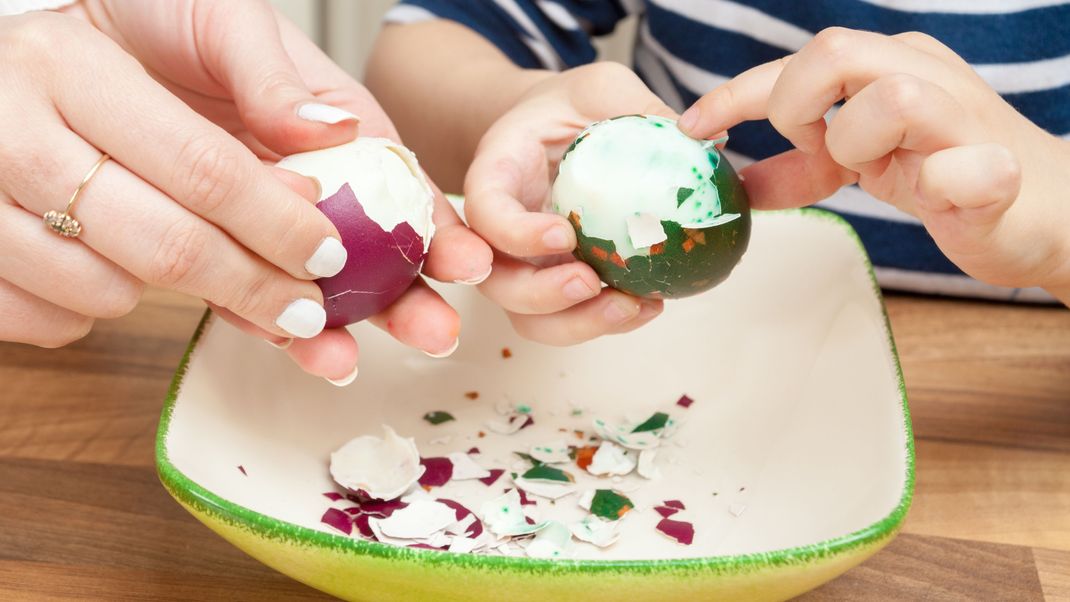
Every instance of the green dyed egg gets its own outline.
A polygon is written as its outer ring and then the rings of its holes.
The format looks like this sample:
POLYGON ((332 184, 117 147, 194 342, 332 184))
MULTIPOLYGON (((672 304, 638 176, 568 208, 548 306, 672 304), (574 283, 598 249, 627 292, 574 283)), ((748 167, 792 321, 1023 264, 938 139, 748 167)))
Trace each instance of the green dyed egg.
POLYGON ((674 121, 656 116, 627 115, 595 123, 582 132, 564 154, 551 192, 554 211, 570 219, 579 238, 575 256, 592 266, 606 284, 628 293, 647 298, 678 298, 700 293, 724 281, 747 249, 751 223, 748 198, 735 171, 711 142, 694 140, 679 131, 674 121))

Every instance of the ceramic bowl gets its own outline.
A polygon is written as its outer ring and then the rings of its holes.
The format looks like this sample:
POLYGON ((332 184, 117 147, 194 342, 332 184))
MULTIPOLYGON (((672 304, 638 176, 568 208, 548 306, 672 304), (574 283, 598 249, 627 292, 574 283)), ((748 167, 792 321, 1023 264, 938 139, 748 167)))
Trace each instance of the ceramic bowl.
POLYGON ((913 442, 902 377, 887 319, 868 259, 854 231, 837 216, 815 209, 755 215, 751 248, 727 282, 705 295, 667 303, 664 314, 638 331, 567 348, 551 348, 516 337, 504 315, 467 286, 440 287, 465 321, 462 342, 453 357, 435 360, 406 348, 364 324, 354 328, 361 343, 361 374, 353 385, 342 389, 303 374, 282 354, 206 314, 178 370, 158 428, 157 461, 161 481, 178 502, 208 527, 265 564, 315 588, 349 600, 619 600, 786 599, 824 583, 866 559, 894 538, 910 505, 913 483, 913 442), (651 496, 686 497, 697 527, 694 545, 682 546, 644 527, 642 512, 616 546, 600 554, 594 547, 569 560, 461 554, 388 546, 343 536, 319 522, 328 502, 321 494, 333 488, 326 468, 330 452, 357 435, 380 433, 383 422, 416 440, 424 455, 444 433, 466 447, 492 404, 503 399, 532 404, 539 422, 502 445, 482 439, 482 446, 521 446, 595 415, 619 415, 672 403, 683 393, 693 398, 662 481, 646 486, 651 496), (434 428, 419 418, 428 410, 449 410, 458 420, 434 428), (586 407, 585 416, 573 417, 566 407, 586 407))

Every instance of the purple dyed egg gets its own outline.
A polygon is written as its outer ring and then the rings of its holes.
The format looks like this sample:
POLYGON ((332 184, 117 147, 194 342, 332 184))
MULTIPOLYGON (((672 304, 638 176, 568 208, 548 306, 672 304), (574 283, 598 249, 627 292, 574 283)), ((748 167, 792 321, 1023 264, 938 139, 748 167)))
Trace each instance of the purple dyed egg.
POLYGON ((337 275, 316 281, 323 293, 327 315, 326 327, 331 328, 359 322, 383 310, 400 297, 418 277, 434 232, 432 217, 434 195, 413 154, 403 146, 384 138, 360 138, 340 146, 292 155, 279 162, 277 166, 318 179, 322 192, 317 207, 336 225, 348 255, 345 267, 337 275))

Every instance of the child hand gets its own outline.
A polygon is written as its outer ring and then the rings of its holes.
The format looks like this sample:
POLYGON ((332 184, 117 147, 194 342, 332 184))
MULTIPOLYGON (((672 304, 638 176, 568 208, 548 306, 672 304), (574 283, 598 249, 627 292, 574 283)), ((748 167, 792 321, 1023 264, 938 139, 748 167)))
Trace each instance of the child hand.
POLYGON ((890 36, 833 27, 820 33, 796 54, 751 69, 702 97, 680 120, 680 129, 696 138, 707 138, 745 120, 766 119, 797 148, 742 169, 753 208, 770 209, 807 205, 828 196, 841 187, 855 183, 874 196, 920 219, 944 253, 967 274, 992 284, 1016 287, 1043 286, 1067 303, 1070 299, 1070 239, 1065 234, 1070 215, 1066 197, 1070 184, 1070 144, 1043 131, 1012 108, 949 48, 925 34, 911 33, 890 36), (825 115, 840 99, 847 102, 826 122, 825 115))
POLYGON ((470 226, 496 249, 493 272, 480 286, 483 293, 506 310, 516 330, 524 337, 546 343, 563 345, 581 342, 601 335, 630 331, 653 319, 663 309, 661 301, 643 300, 603 286, 592 268, 570 256, 577 239, 566 218, 542 211, 548 206, 552 182, 563 152, 583 128, 595 121, 627 113, 649 113, 676 117, 628 68, 608 62, 581 67, 547 77, 531 87, 509 111, 497 120, 482 138, 465 181, 466 215, 470 226))

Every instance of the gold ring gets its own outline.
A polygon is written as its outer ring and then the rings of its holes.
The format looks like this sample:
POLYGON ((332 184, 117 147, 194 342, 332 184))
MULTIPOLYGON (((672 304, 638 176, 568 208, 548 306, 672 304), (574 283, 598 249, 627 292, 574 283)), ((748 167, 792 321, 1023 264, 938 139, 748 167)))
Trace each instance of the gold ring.
POLYGON ((70 213, 72 209, 82 192, 104 163, 111 158, 105 152, 84 177, 73 193, 64 211, 60 212, 53 210, 44 214, 43 221, 51 230, 62 236, 70 238, 77 238, 81 232, 81 225, 70 213))

